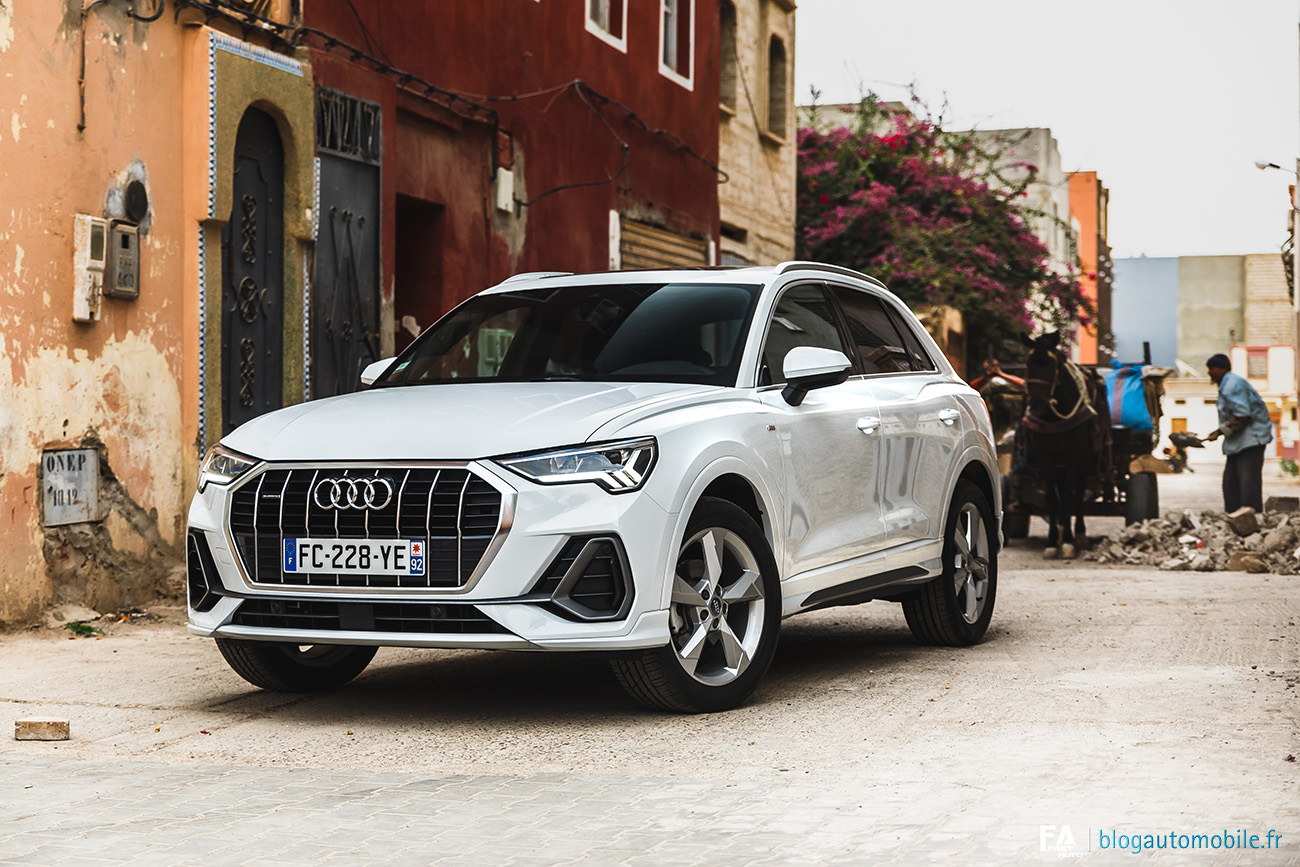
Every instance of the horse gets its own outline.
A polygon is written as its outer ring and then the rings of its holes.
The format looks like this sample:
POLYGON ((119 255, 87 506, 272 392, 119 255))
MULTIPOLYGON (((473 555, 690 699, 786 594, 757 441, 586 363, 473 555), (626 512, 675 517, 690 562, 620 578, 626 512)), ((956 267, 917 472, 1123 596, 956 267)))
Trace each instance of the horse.
POLYGON ((1033 339, 1021 338, 1030 350, 1027 360, 1026 405, 1018 433, 1023 439, 1024 467, 1042 480, 1049 531, 1044 558, 1074 559, 1086 536, 1083 508, 1088 478, 1098 467, 1098 406, 1105 406, 1104 396, 1098 401, 1095 385, 1090 383, 1084 371, 1072 362, 1059 347, 1060 334, 1052 332, 1033 339))

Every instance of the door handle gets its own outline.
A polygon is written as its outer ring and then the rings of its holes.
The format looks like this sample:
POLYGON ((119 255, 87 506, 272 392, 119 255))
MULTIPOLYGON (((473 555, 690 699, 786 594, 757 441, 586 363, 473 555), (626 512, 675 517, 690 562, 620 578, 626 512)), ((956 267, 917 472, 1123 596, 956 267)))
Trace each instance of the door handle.
POLYGON ((950 426, 954 424, 956 420, 960 418, 961 412, 956 409, 949 408, 942 410, 938 413, 938 419, 942 422, 950 426))
POLYGON ((859 431, 866 435, 874 434, 881 424, 881 419, 874 417, 863 417, 857 420, 856 426, 859 431))

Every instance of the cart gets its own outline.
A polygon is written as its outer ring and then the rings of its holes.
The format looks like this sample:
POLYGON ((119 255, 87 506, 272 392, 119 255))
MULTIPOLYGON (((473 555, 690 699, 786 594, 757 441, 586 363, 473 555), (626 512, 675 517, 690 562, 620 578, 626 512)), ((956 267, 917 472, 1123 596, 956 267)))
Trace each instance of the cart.
MULTIPOLYGON (((1159 517, 1159 500, 1156 469, 1164 464, 1152 454, 1159 438, 1164 379, 1172 373, 1171 369, 1151 365, 1148 345, 1143 363, 1121 366, 1140 369, 1140 379, 1151 424, 1150 430, 1122 424, 1099 425, 1095 444, 1098 461, 1086 477, 1083 514, 1091 516, 1123 516, 1128 524, 1159 517)), ((1043 482, 1026 464, 1023 438, 1017 426, 1013 433, 1000 439, 999 445, 1003 500, 1003 531, 1007 538, 1024 538, 1028 536, 1031 515, 1046 516, 1046 497, 1043 482)), ((1102 370, 1111 371, 1112 366, 1079 365, 1091 382, 1102 383, 1102 370)), ((1110 405, 1097 406, 1093 405, 1104 420, 1110 417, 1110 405)), ((1107 394, 1103 382, 1099 393, 1107 394)))

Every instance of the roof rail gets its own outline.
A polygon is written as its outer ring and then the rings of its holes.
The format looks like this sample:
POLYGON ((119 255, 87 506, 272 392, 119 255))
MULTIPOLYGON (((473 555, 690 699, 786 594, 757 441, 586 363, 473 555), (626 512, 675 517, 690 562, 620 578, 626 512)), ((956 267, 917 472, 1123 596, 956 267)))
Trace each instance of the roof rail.
POLYGON ((574 272, 548 271, 538 271, 534 272, 526 272, 513 275, 501 281, 498 285, 503 285, 511 283, 540 278, 566 276, 572 276, 574 272))
POLYGON ((866 281, 884 287, 883 283, 878 279, 852 269, 830 264, 807 261, 794 260, 780 263, 775 266, 775 272, 779 275, 794 270, 821 270, 866 281))

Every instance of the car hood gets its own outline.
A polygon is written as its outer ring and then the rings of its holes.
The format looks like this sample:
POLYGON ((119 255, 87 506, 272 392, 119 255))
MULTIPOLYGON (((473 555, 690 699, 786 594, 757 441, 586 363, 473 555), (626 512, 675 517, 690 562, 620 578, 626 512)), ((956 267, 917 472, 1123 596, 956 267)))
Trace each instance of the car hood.
POLYGON ((473 459, 582 443, 598 429, 626 413, 694 394, 717 393, 717 386, 653 383, 620 384, 577 382, 491 383, 388 387, 314 401, 268 413, 246 423, 221 440, 227 447, 259 459, 276 461, 473 459))

